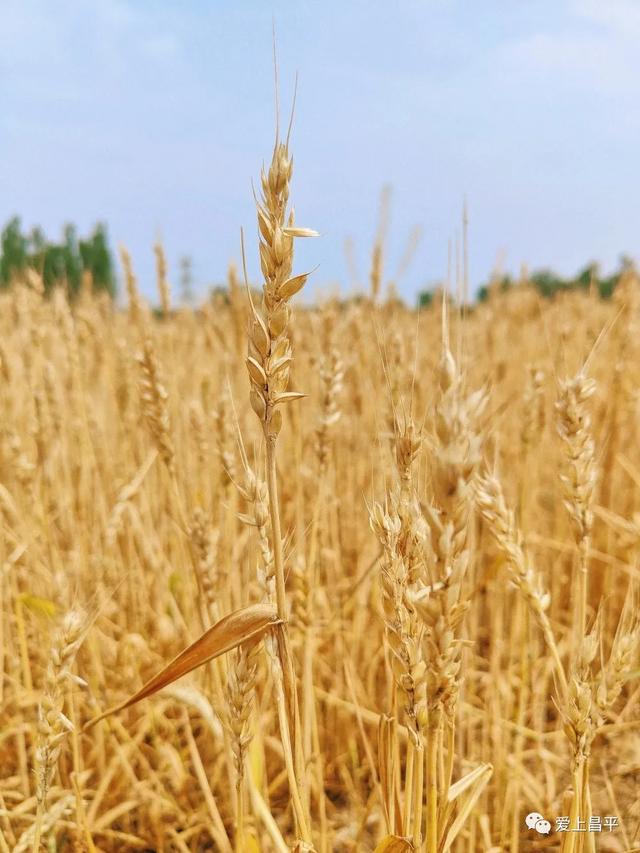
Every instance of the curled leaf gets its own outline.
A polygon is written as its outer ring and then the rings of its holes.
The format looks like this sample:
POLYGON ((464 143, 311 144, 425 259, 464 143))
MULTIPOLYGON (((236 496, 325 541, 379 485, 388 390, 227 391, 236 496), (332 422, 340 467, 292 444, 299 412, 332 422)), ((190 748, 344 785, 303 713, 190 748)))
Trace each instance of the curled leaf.
POLYGON ((273 606, 266 604, 257 604, 242 608, 224 617, 184 650, 164 668, 147 682, 141 689, 128 699, 89 721, 84 727, 85 731, 106 717, 125 709, 150 696, 196 668, 225 653, 251 640, 257 641, 272 627, 279 623, 277 612, 273 606))

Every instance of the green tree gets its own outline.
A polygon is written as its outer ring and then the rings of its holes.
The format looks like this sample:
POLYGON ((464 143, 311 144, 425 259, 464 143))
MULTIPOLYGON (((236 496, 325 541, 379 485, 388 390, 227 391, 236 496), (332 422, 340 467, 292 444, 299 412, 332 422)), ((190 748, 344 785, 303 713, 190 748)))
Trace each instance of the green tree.
POLYGON ((591 262, 584 267, 575 277, 573 281, 573 285, 584 290, 588 290, 592 283, 596 283, 600 280, 599 273, 599 265, 595 262, 591 262))
POLYGON ((78 294, 81 284, 83 272, 87 271, 91 273, 94 289, 105 291, 115 296, 115 280, 112 257, 108 244, 106 227, 99 223, 87 239, 78 239, 76 228, 68 223, 64 228, 61 242, 55 243, 48 240, 40 227, 35 227, 27 237, 22 232, 20 219, 14 216, 4 228, 0 237, 0 286, 8 286, 16 275, 31 267, 41 273, 46 291, 58 283, 65 282, 72 296, 78 294))
POLYGON ((418 295, 418 304, 420 308, 427 308, 432 304, 433 300, 433 292, 428 290, 423 290, 418 295))
POLYGON ((24 269, 28 263, 28 241, 21 233, 21 223, 19 217, 14 217, 5 226, 0 237, 0 282, 4 287, 11 282, 12 277, 24 269))
MULTIPOLYGON (((529 282, 542 296, 550 298, 560 291, 579 289, 586 290, 593 286, 602 298, 607 298, 611 296, 623 273, 635 267, 632 259, 625 255, 620 257, 618 270, 607 277, 601 277, 599 265, 595 262, 591 262, 583 267, 576 275, 571 278, 566 279, 560 276, 551 269, 545 268, 534 271, 529 278, 529 282)), ((482 285, 478 292, 478 300, 483 301, 489 295, 492 285, 482 285)), ((501 289, 508 289, 512 283, 507 275, 500 281, 501 289)))
POLYGON ((83 269, 91 271, 94 289, 105 290, 111 295, 115 295, 115 280, 112 257, 108 244, 106 228, 101 222, 96 227, 88 239, 79 241, 79 250, 83 269))

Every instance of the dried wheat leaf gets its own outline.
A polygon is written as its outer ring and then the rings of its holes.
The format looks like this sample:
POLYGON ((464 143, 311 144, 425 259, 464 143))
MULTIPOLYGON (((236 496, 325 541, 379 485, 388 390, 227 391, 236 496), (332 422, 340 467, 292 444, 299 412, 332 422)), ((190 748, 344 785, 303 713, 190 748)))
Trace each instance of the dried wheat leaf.
POLYGON ((475 784, 479 779, 487 774, 487 781, 490 776, 492 771, 492 765, 485 763, 475 768, 453 784, 450 787, 447 798, 449 802, 453 802, 471 786, 475 784))
POLYGON ((449 803, 458 800, 458 808, 456 816, 447 833, 441 853, 447 853, 466 821, 493 772, 493 767, 489 764, 483 764, 476 768, 452 786, 449 796, 449 803))
POLYGON ((251 640, 257 640, 270 628, 279 623, 275 608, 267 604, 257 604, 242 608, 224 617, 211 627, 164 668, 147 682, 141 689, 128 699, 89 721, 84 727, 85 731, 106 717, 125 709, 150 696, 198 667, 223 654, 251 640))

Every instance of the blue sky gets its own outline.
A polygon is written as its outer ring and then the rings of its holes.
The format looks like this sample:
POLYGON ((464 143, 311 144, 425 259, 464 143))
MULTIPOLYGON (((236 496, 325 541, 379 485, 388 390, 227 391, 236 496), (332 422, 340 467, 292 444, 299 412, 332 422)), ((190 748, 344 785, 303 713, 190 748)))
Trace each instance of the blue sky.
POLYGON ((26 225, 42 224, 49 235, 57 235, 66 220, 86 231, 99 219, 108 223, 112 245, 124 240, 132 253, 143 291, 154 294, 152 242, 161 233, 175 281, 179 256, 192 255, 197 286, 223 279, 229 259, 238 259, 240 226, 247 232, 250 273, 258 271, 251 183, 272 148, 273 133, 272 19, 276 19, 283 111, 287 111, 297 70, 299 86, 293 145, 295 168, 292 196, 300 223, 318 229, 323 236, 300 247, 297 269, 320 265, 313 278, 317 288, 351 282, 344 251, 345 237, 353 240, 360 279, 366 280, 381 186, 393 186, 386 272, 394 277, 411 230, 420 225, 423 240, 399 288, 407 298, 446 273, 448 244, 458 232, 463 198, 469 199, 470 278, 474 287, 486 279, 499 256, 505 268, 551 266, 568 275, 593 258, 610 270, 622 251, 637 255, 640 236, 638 151, 640 135, 640 3, 632 0, 534 0, 518 3, 501 0, 369 0, 305 2, 118 0, 2 0, 0 19, 0 223, 18 213, 26 225))

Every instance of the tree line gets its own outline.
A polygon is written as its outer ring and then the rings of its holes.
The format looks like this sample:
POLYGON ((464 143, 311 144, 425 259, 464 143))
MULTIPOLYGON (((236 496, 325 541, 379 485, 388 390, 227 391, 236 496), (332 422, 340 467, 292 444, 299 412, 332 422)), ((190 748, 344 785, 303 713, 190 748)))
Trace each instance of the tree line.
POLYGON ((106 226, 101 223, 97 224, 91 233, 85 238, 79 237, 75 226, 68 224, 63 228, 62 238, 58 241, 50 241, 39 226, 25 233, 19 217, 13 217, 5 226, 0 235, 0 287, 7 287, 28 269, 33 269, 40 274, 46 291, 61 282, 65 282, 71 295, 76 295, 80 289, 84 273, 90 273, 93 288, 98 291, 104 291, 113 296, 116 291, 116 284, 113 259, 109 246, 106 226))
POLYGON ((633 268, 633 260, 629 257, 623 254, 619 260, 618 268, 608 276, 602 275, 599 265, 595 262, 589 263, 573 276, 565 277, 559 275, 549 268, 537 269, 530 274, 526 274, 518 281, 507 275, 498 276, 480 288, 477 295, 478 301, 486 300, 492 289, 504 291, 508 291, 514 286, 526 281, 538 291, 543 297, 552 297, 558 293, 573 290, 594 290, 603 298, 610 297, 623 274, 633 268))
MULTIPOLYGON (((80 290, 84 272, 90 273, 93 289, 115 296, 116 290, 115 267, 105 224, 99 222, 86 238, 79 237, 75 226, 71 224, 64 226, 60 241, 51 241, 39 226, 24 233, 20 217, 12 217, 0 233, 0 288, 8 286, 28 269, 34 269, 40 274, 46 291, 61 282, 65 282, 71 295, 76 295, 80 290)), ((549 268, 538 269, 518 280, 509 275, 496 276, 478 289, 476 296, 478 302, 485 301, 492 292, 505 292, 526 281, 545 297, 551 297, 563 291, 595 289, 603 299, 610 297, 622 275, 634 265, 631 259, 622 255, 617 270, 607 276, 602 275, 597 263, 589 263, 574 276, 562 277, 549 268)), ((426 307, 433 301, 433 290, 423 290, 418 295, 418 307, 426 307)), ((191 301, 185 294, 191 287, 184 282, 191 280, 190 271, 182 270, 180 278, 185 290, 184 301, 191 301)), ((221 294, 227 289, 223 286, 215 289, 221 294)), ((183 259, 183 265, 190 259, 183 259)))

